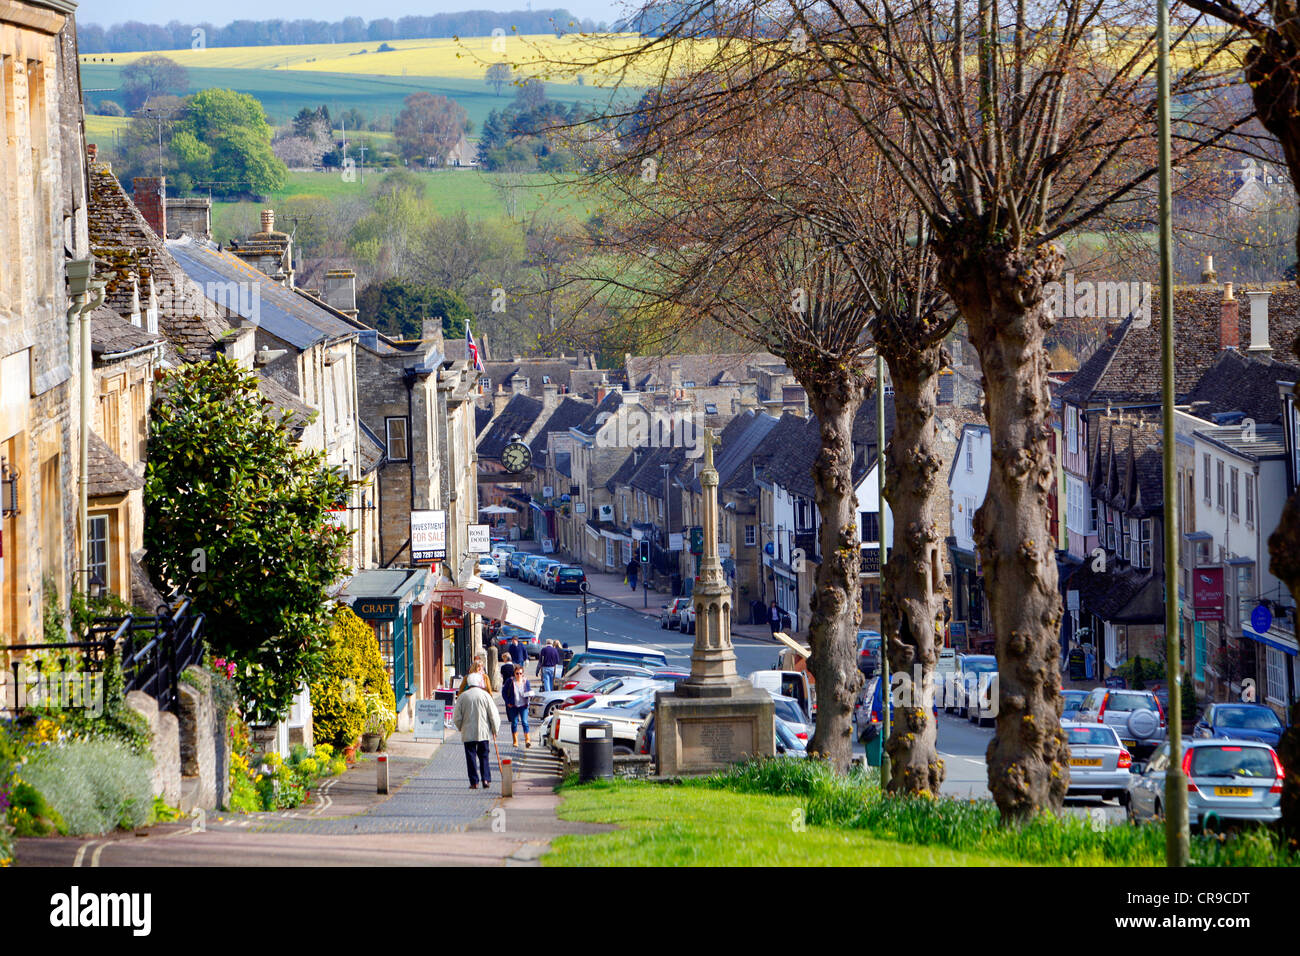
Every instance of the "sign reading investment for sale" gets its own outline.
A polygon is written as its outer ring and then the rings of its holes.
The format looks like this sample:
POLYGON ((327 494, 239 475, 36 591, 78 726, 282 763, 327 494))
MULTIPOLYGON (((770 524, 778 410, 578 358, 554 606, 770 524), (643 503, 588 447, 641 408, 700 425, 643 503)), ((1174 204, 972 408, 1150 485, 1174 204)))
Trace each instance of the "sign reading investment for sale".
POLYGON ((447 514, 445 510, 411 511, 411 530, 410 535, 412 564, 446 559, 447 514))

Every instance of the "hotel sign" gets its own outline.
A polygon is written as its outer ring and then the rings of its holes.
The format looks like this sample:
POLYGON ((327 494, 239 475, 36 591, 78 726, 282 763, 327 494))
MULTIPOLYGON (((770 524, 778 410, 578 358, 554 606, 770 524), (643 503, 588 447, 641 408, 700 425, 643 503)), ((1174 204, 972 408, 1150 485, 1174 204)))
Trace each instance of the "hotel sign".
POLYGON ((396 598, 388 597, 377 597, 373 598, 359 597, 354 600, 352 608, 355 614, 362 619, 371 620, 393 620, 397 618, 399 602, 396 598))
POLYGON ((442 560, 447 557, 447 512, 443 510, 429 510, 425 511, 411 511, 410 532, 412 563, 416 564, 442 560))

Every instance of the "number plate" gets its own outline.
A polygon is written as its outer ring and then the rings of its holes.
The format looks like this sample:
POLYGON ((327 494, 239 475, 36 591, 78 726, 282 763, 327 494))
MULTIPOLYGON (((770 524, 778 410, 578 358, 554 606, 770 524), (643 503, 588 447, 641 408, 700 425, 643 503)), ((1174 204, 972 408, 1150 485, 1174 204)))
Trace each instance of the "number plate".
POLYGON ((1103 761, 1099 758, 1092 759, 1088 758, 1070 758, 1069 762, 1071 766, 1094 767, 1100 767, 1103 761))
POLYGON ((1253 792, 1252 788, 1246 787, 1216 786, 1214 792, 1216 796, 1235 797, 1247 797, 1251 796, 1253 792))
POLYGON ((1122 741, 1127 747, 1132 747, 1136 745, 1136 741, 1129 739, 1122 739, 1122 741))

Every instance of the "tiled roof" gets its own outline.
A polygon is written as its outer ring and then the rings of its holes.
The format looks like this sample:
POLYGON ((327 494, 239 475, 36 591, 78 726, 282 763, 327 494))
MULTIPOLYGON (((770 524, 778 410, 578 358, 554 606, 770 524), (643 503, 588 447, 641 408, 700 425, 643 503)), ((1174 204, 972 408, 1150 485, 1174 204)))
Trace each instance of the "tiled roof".
POLYGON ((258 375, 258 388, 264 397, 275 407, 293 413, 288 423, 290 427, 300 429, 309 424, 317 416, 317 411, 300 400, 298 396, 268 376, 258 375))
MULTIPOLYGON (((1146 328, 1136 328, 1130 316, 1113 331, 1104 345, 1090 357, 1058 392, 1063 399, 1077 405, 1107 401, 1124 402, 1158 401, 1160 397, 1160 322, 1156 316, 1146 328)), ((1175 391, 1177 400, 1183 402, 1204 373, 1214 365, 1223 351, 1219 345, 1222 287, 1215 285, 1183 286, 1174 290, 1175 354, 1175 391)), ((1292 283, 1268 283, 1261 288, 1272 293, 1268 301, 1269 342, 1276 358, 1288 360, 1294 356, 1293 348, 1300 325, 1300 290, 1292 283)), ((1240 347, 1244 350, 1250 345, 1250 305, 1243 289, 1237 297, 1240 347)))
POLYGON ((492 419, 493 413, 490 407, 485 408, 476 406, 475 411, 475 435, 481 435, 492 419))
POLYGON ((491 380, 493 391, 504 385, 507 390, 512 389, 514 380, 518 377, 528 379, 528 395, 541 398, 545 384, 552 384, 563 387, 569 387, 571 373, 576 370, 589 369, 593 363, 589 357, 567 356, 563 358, 555 357, 522 358, 518 360, 485 362, 483 374, 491 380))
POLYGON ((1066 589, 1079 591, 1081 608, 1110 623, 1156 623, 1164 620, 1163 577, 1150 571, 1121 566, 1113 566, 1104 571, 1092 571, 1092 561, 1085 561, 1075 569, 1066 584, 1066 589))
POLYGON ((788 414, 782 418, 795 420, 788 428, 786 441, 774 455, 764 471, 764 477, 791 492, 810 498, 815 497, 815 486, 812 476, 815 461, 821 449, 820 428, 815 418, 804 419, 788 414))
POLYGON ((606 418, 614 414, 623 405, 623 393, 615 391, 608 394, 602 401, 591 408, 587 416, 578 424, 573 427, 582 434, 590 436, 594 435, 606 418))
POLYGON ((648 385, 667 386, 671 381, 671 365, 680 365, 680 383, 695 381, 697 386, 714 385, 729 382, 749 381, 753 377, 749 371, 750 365, 772 365, 784 368, 785 362, 768 352, 742 353, 687 354, 656 356, 627 356, 625 360, 629 385, 634 389, 641 389, 648 385))
POLYGON ((479 439, 477 449, 481 458, 498 459, 502 451, 515 434, 522 436, 528 432, 536 421, 543 407, 541 402, 521 394, 513 397, 493 420, 488 428, 479 439))
POLYGON ((230 302, 242 316, 293 347, 304 350, 319 342, 359 333, 357 328, 317 305, 311 299, 285 287, 242 259, 202 240, 184 237, 166 242, 167 249, 191 279, 207 288, 228 288, 230 283, 239 283, 238 288, 249 290, 236 295, 238 302, 230 302), (253 297, 252 288, 257 288, 257 298, 253 297))
POLYGON ((122 353, 158 344, 163 341, 160 335, 153 334, 135 325, 107 306, 100 306, 91 313, 91 353, 97 358, 105 354, 122 353))
POLYGON ((619 466, 606 482, 606 489, 613 492, 618 486, 629 483, 633 475, 640 468, 642 463, 649 455, 650 449, 628 449, 628 453, 619 466))
POLYGON ((627 383, 626 369, 574 369, 569 376, 570 393, 594 399, 597 387, 603 384, 607 387, 626 387, 627 383))
MULTIPOLYGON (((732 482, 741 466, 745 465, 766 436, 777 425, 778 419, 763 412, 746 411, 731 420, 718 436, 720 443, 714 448, 714 463, 719 476, 719 487, 725 487, 732 482)), ((697 475, 690 488, 695 493, 702 493, 702 486, 697 475)))
POLYGON ((552 432, 559 431, 567 432, 569 428, 584 421, 593 409, 592 403, 565 397, 546 420, 537 433, 530 447, 536 457, 547 450, 547 435, 552 432))
POLYGON ((214 343, 226 335, 232 326, 226 312, 207 300, 202 289, 188 277, 131 201, 106 165, 92 164, 89 170, 90 192, 88 222, 91 251, 100 262, 96 273, 107 276, 106 305, 119 314, 133 313, 136 303, 136 282, 142 298, 147 297, 151 277, 159 300, 159 329, 187 361, 208 356, 214 343))
POLYGON ((1149 515, 1161 512, 1163 504, 1163 468, 1161 432, 1150 417, 1140 420, 1131 415, 1098 415, 1089 431, 1092 443, 1090 485, 1097 496, 1117 508, 1134 516, 1149 515))
POLYGON ((1270 360, 1262 360, 1231 350, 1224 352, 1194 387, 1187 399, 1193 414, 1204 419, 1218 413, 1237 412, 1259 424, 1280 422, 1283 411, 1277 383, 1281 381, 1300 382, 1300 367, 1270 360))
POLYGON ((1257 461, 1264 459, 1282 457, 1286 453, 1282 426, 1278 424, 1257 424, 1251 432, 1238 424, 1215 427, 1208 427, 1196 430, 1195 434, 1231 451, 1240 456, 1257 461))
POLYGON ((362 474, 368 474, 380 465, 385 458, 386 450, 383 443, 374 432, 358 419, 360 451, 360 470, 362 474))
POLYGON ((143 479, 113 451, 99 435, 92 431, 89 434, 88 452, 89 478, 87 489, 87 497, 96 498, 122 494, 143 487, 143 479))
POLYGON ((786 412, 780 417, 746 458, 735 468, 727 481, 719 486, 723 489, 738 494, 757 495, 758 489, 754 473, 756 462, 762 470, 770 468, 771 464, 785 457, 793 443, 802 442, 808 420, 801 416, 786 412))
POLYGON ((669 466, 668 476, 670 480, 682 469, 687 460, 686 449, 681 446, 653 449, 650 455, 643 456, 640 465, 635 470, 628 482, 632 488, 645 492, 651 497, 662 498, 664 486, 664 464, 669 466))

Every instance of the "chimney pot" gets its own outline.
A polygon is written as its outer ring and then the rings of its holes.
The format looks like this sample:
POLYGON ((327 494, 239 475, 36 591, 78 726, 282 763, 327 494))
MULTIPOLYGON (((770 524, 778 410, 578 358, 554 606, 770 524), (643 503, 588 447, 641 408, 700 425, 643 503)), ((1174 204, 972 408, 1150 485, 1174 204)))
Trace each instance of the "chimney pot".
POLYGON ((86 151, 87 161, 92 164, 96 161, 97 153, 97 144, 91 143, 86 144, 86 151))
POLYGON ((1269 336, 1268 299, 1271 293, 1265 290, 1253 290, 1245 292, 1250 302, 1250 342, 1249 351, 1257 354, 1267 353, 1264 357, 1271 355, 1271 346, 1269 336))
POLYGON ((266 233, 274 232, 275 218, 275 212, 271 209, 263 209, 260 216, 262 227, 262 231, 266 233))
POLYGON ((1214 270, 1213 259, 1211 254, 1206 254, 1202 274, 1202 282, 1206 284, 1213 284, 1216 280, 1216 274, 1214 270))

